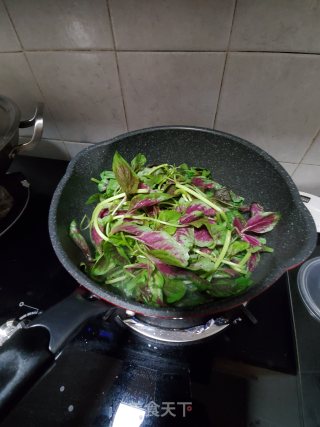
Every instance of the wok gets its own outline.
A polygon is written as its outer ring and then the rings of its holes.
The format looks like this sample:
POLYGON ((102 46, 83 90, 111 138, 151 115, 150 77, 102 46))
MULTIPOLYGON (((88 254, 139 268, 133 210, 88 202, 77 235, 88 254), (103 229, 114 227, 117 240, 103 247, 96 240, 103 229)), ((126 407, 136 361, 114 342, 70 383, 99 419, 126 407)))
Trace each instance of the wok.
POLYGON ((99 298, 91 300, 76 293, 49 309, 26 327, 21 328, 3 345, 0 354, 0 415, 5 415, 13 405, 48 368, 65 344, 87 319, 112 309, 104 301, 143 315, 145 319, 160 323, 165 319, 191 319, 229 310, 255 297, 272 285, 285 271, 303 262, 314 250, 317 235, 313 219, 301 200, 297 188, 287 173, 277 161, 255 145, 231 135, 206 129, 190 127, 158 127, 131 132, 83 150, 71 161, 65 174, 54 193, 49 214, 49 230, 52 243, 59 260, 80 285, 99 298), (282 218, 275 230, 268 234, 268 245, 274 248, 273 254, 263 254, 261 261, 252 276, 254 284, 248 291, 240 295, 210 302, 196 307, 177 308, 171 307, 149 307, 117 295, 88 278, 79 268, 83 256, 68 236, 68 230, 71 219, 81 220, 85 212, 90 215, 92 207, 85 206, 85 201, 97 188, 89 179, 98 176, 102 170, 111 169, 112 158, 116 150, 129 160, 141 151, 151 164, 162 163, 180 164, 185 163, 210 169, 215 180, 229 187, 244 197, 248 203, 259 202, 268 210, 281 212, 282 218), (7 363, 16 360, 16 370, 8 372, 7 363))
POLYGON ((316 242, 316 232, 313 220, 300 198, 297 188, 287 173, 278 162, 260 148, 237 137, 220 132, 200 128, 182 127, 158 127, 131 132, 86 149, 78 154, 70 164, 65 175, 55 191, 50 209, 49 228, 52 243, 58 257, 70 274, 83 286, 99 298, 126 309, 148 316, 167 318, 202 316, 228 310, 255 297, 276 281, 285 271, 302 262, 311 254, 316 242), (248 291, 240 295, 212 301, 197 307, 176 308, 172 307, 150 307, 117 295, 111 289, 103 288, 88 277, 80 270, 79 265, 83 260, 80 252, 68 236, 68 228, 71 220, 75 218, 80 222, 84 213, 91 214, 93 206, 85 207, 85 202, 91 194, 96 193, 96 185, 90 181, 90 177, 98 177, 101 171, 112 168, 112 159, 116 149, 129 161, 139 152, 144 154, 150 164, 179 164, 184 163, 209 169, 217 182, 225 185, 244 197, 247 202, 260 202, 267 211, 280 211, 282 218, 275 230, 268 234, 268 245, 274 248, 273 254, 263 254, 261 260, 252 276, 254 284, 248 291))

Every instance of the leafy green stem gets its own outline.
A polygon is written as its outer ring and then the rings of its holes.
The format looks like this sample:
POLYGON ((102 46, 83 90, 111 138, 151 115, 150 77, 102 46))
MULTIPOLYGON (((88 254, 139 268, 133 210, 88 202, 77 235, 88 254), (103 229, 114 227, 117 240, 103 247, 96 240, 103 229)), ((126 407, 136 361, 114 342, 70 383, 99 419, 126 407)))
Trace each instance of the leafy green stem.
POLYGON ((192 195, 206 204, 214 209, 221 214, 221 215, 226 222, 227 218, 222 208, 209 200, 202 192, 193 190, 188 187, 177 182, 175 183, 176 187, 179 188, 192 195))
POLYGON ((126 279, 128 277, 125 275, 118 277, 117 278, 106 281, 105 280, 105 284, 113 284, 119 282, 120 282, 126 279))
POLYGON ((217 269, 220 265, 226 254, 230 244, 231 238, 231 230, 227 230, 225 239, 223 247, 215 263, 214 268, 217 269))

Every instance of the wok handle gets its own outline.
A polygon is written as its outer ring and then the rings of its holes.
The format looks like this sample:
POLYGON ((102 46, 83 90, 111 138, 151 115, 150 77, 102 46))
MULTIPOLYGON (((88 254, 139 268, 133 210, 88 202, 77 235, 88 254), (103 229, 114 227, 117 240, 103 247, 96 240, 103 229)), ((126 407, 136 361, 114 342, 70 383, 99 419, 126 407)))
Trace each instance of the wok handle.
POLYGON ((79 330, 82 325, 90 318, 108 311, 108 305, 98 300, 86 299, 79 291, 75 291, 73 294, 47 310, 26 327, 18 330, 0 347, 0 420, 5 416, 32 386, 48 369, 55 362, 55 356, 59 354, 63 347, 79 330))
POLYGON ((49 335, 46 331, 38 329, 20 329, 1 347, 0 360, 0 420, 4 418, 7 414, 22 397, 34 383, 49 367, 54 361, 54 356, 48 349, 49 335))

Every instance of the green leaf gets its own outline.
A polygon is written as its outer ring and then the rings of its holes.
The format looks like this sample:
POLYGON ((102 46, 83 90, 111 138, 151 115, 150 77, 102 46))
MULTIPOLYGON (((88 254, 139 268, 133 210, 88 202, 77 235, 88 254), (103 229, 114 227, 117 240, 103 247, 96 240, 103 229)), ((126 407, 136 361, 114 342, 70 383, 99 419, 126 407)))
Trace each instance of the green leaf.
POLYGON ((138 188, 139 183, 139 179, 131 167, 125 159, 116 151, 113 158, 112 168, 115 176, 122 190, 128 195, 136 193, 138 188))
POLYGON ((250 246, 250 244, 246 242, 242 241, 235 241, 235 242, 231 244, 228 251, 228 255, 231 256, 235 255, 239 253, 247 250, 250 246))
POLYGON ((244 198, 240 196, 239 196, 232 191, 230 191, 230 195, 233 202, 238 205, 242 203, 244 200, 244 198))
POLYGON ((86 204, 87 205, 95 203, 98 203, 100 200, 101 195, 100 193, 96 193, 92 195, 87 199, 86 204))
POLYGON ((179 219, 181 215, 178 211, 170 210, 161 210, 159 214, 158 219, 162 221, 168 222, 174 224, 171 226, 164 226, 163 230, 166 232, 170 235, 171 235, 175 233, 177 229, 176 225, 178 224, 179 219))
POLYGON ((90 271, 90 273, 94 276, 102 276, 106 274, 110 269, 114 267, 115 264, 111 261, 109 257, 104 254, 95 262, 90 271))
POLYGON ((176 307, 182 307, 197 306, 202 304, 209 301, 207 300, 209 299, 210 301, 210 297, 208 299, 208 296, 198 291, 198 289, 194 284, 190 283, 189 283, 187 284, 186 285, 186 292, 182 299, 178 301, 173 305, 176 307))
POLYGON ((178 301, 182 299, 184 296, 186 292, 186 286, 184 282, 182 281, 183 280, 166 278, 165 283, 163 289, 164 294, 166 297, 166 302, 170 304, 178 301))
MULTIPOLYGON (((187 264, 184 262, 182 263, 181 261, 169 252, 165 250, 155 249, 153 250, 149 250, 149 253, 160 260, 169 265, 181 267, 183 267, 187 264)), ((186 257, 185 253, 183 256, 186 257)))
POLYGON ((140 171, 144 166, 145 165, 147 160, 146 158, 143 154, 139 153, 132 159, 131 164, 132 169, 136 172, 140 171))
POLYGON ((191 263, 189 267, 188 268, 193 271, 199 271, 199 270, 207 272, 213 272, 215 269, 214 265, 214 261, 211 261, 207 258, 202 257, 200 256, 195 262, 191 263))
POLYGON ((234 279, 233 278, 227 279, 229 278, 223 279, 213 279, 211 289, 208 290, 211 296, 220 297, 228 297, 239 294, 245 291, 247 288, 251 286, 253 282, 248 276, 244 276, 234 279))
POLYGON ((110 179, 105 192, 105 197, 110 197, 114 196, 116 192, 120 187, 116 179, 110 179))

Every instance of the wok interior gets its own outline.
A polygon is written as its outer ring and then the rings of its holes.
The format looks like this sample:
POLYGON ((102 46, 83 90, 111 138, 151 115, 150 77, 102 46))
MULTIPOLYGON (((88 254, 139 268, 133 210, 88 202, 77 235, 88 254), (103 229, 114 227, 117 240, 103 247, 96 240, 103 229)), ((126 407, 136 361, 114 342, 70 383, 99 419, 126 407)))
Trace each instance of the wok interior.
MULTIPOLYGON (((168 163, 177 165, 184 163, 209 169, 214 180, 229 187, 236 193, 244 197, 247 203, 257 202, 263 205, 266 211, 279 211, 283 217, 275 229, 266 235, 268 246, 274 247, 274 253, 262 255, 261 260, 252 276, 255 285, 246 292, 248 299, 258 292, 253 289, 266 287, 275 281, 285 269, 304 260, 309 254, 310 250, 307 213, 298 196, 296 188, 284 170, 264 152, 255 151, 250 144, 244 143, 232 136, 208 131, 192 129, 174 129, 160 129, 124 136, 115 142, 99 144, 81 153, 76 160, 71 174, 64 187, 57 205, 56 220, 57 236, 63 251, 75 269, 79 269, 79 264, 82 260, 80 252, 71 241, 68 235, 68 228, 71 220, 75 218, 80 222, 84 214, 91 214, 93 206, 85 206, 85 202, 91 194, 97 192, 96 185, 90 181, 90 177, 98 177, 101 171, 111 169, 113 154, 117 150, 129 161, 139 152, 144 154, 150 164, 168 163)), ((94 286, 100 286, 91 281, 94 286)))

